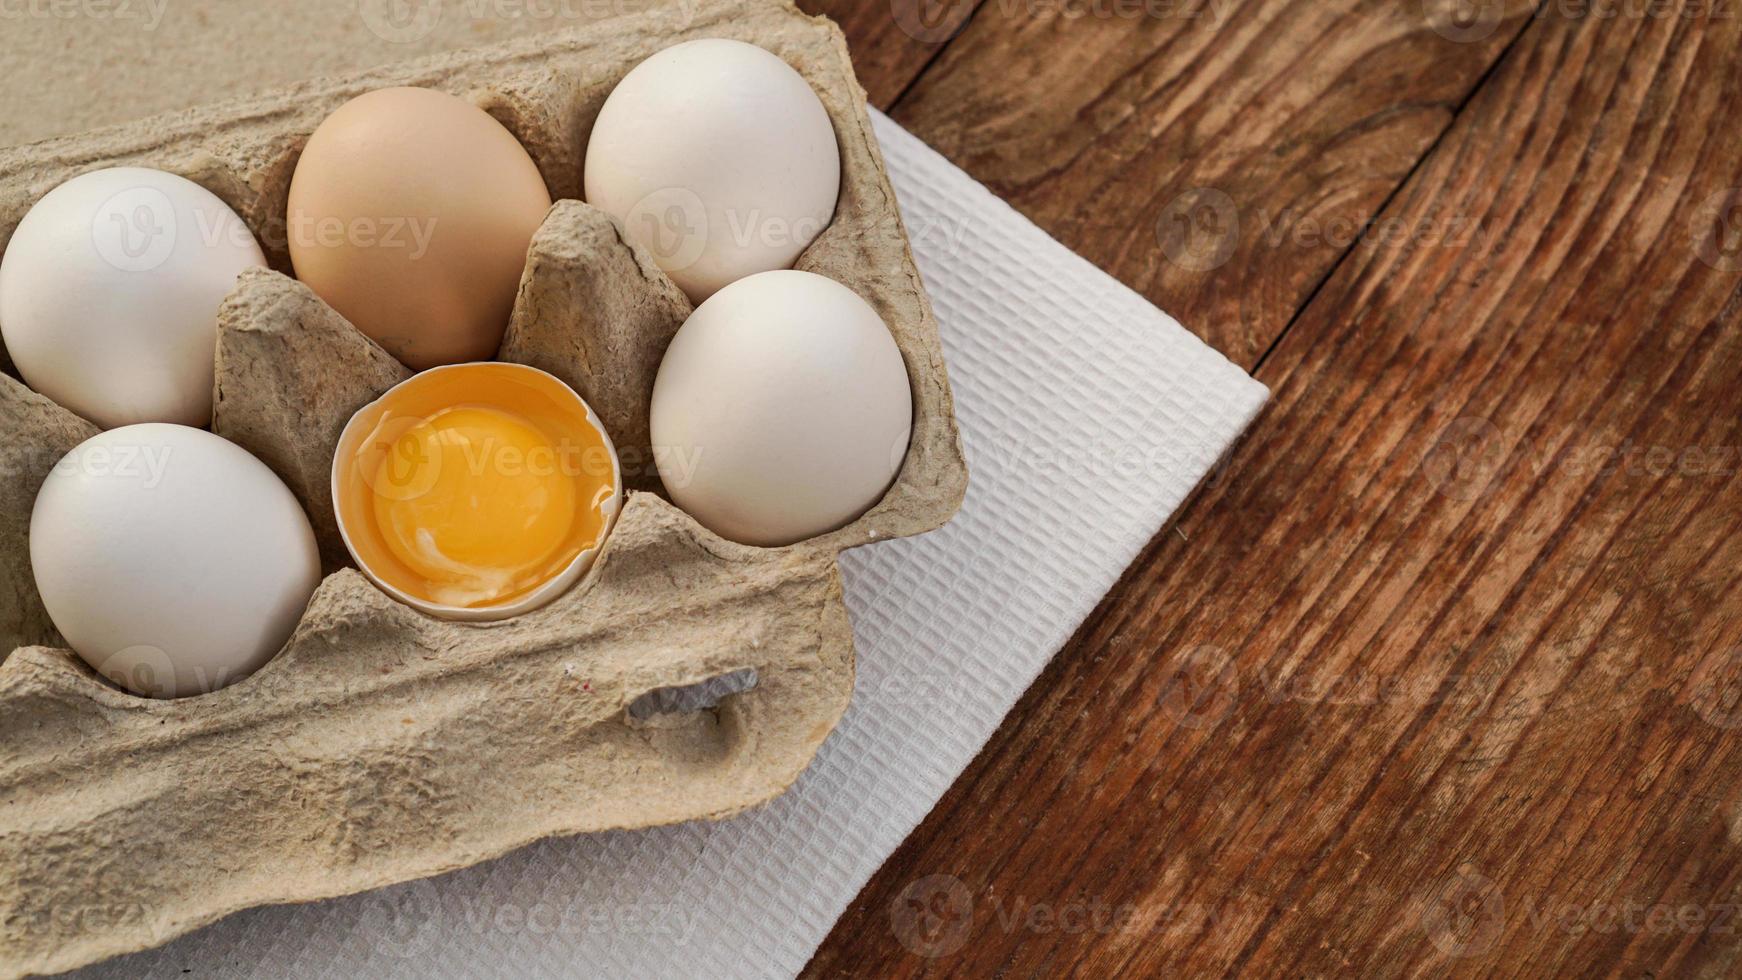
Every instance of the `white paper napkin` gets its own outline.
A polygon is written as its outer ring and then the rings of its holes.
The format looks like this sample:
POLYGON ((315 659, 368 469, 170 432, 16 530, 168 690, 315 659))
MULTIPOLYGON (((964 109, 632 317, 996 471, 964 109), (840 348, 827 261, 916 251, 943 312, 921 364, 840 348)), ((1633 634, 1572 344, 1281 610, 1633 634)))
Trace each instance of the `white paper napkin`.
POLYGON ((776 802, 730 821, 545 841, 489 864, 348 899, 244 912, 168 946, 92 968, 90 976, 204 976, 537 977, 777 977, 797 974, 864 883, 928 812, 1043 668, 1147 542, 1259 411, 1268 392, 1149 303, 1062 246, 897 125, 878 114, 875 124, 942 330, 972 482, 964 508, 947 528, 918 538, 874 544, 843 555, 842 566, 858 651, 858 683, 850 712, 795 787, 776 802))

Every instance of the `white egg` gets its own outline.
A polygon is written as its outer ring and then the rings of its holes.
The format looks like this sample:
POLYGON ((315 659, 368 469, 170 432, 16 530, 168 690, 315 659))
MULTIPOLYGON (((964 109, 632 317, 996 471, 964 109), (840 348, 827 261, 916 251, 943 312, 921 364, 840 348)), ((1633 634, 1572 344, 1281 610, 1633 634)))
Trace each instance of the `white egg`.
POLYGON ((108 430, 79 445, 53 468, 37 497, 28 534, 32 568, 45 609, 69 646, 96 670, 133 692, 156 697, 181 697, 212 691, 243 679, 270 660, 289 638, 320 578, 318 552, 309 520, 290 491, 267 466, 236 445, 206 431, 172 424, 149 423, 108 430))
POLYGON ((0 259, 0 336, 26 384, 105 429, 147 420, 205 426, 211 418, 217 310, 243 269, 266 265, 261 249, 244 223, 222 200, 193 182, 167 172, 128 167, 94 171, 69 180, 40 199, 23 218, 0 259))
POLYGON ((662 481, 674 502, 720 536, 747 544, 780 547, 850 523, 880 500, 900 470, 912 432, 912 399, 903 359, 885 323, 865 300, 834 280, 803 271, 774 271, 745 278, 720 291, 696 310, 674 337, 658 371, 651 406, 651 437, 662 481))
POLYGON ((697 303, 733 281, 758 272, 788 268, 831 220, 840 190, 840 153, 828 113, 803 77, 781 59, 756 45, 725 39, 706 39, 675 45, 647 59, 631 71, 609 95, 592 130, 585 161, 584 183, 587 201, 618 219, 632 239, 646 247, 671 278, 697 303))

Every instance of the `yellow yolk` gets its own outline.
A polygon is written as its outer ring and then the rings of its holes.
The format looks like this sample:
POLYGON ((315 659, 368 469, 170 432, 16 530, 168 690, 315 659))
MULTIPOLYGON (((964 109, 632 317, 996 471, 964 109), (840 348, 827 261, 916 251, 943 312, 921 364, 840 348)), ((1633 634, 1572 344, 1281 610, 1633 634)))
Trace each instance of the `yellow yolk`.
POLYGON ((488 408, 469 407, 444 411, 403 433, 381 462, 376 480, 375 516, 385 544, 395 557, 431 583, 434 601, 464 607, 524 588, 561 548, 575 520, 575 483, 561 472, 558 447, 544 433, 503 412, 488 408), (401 499, 380 487, 417 486, 424 491, 401 499))
POLYGON ((358 414, 349 427, 335 463, 335 508, 354 557, 378 582, 419 602, 463 609, 506 607, 565 574, 586 552, 598 550, 621 497, 616 458, 607 438, 578 396, 552 376, 513 364, 481 363, 441 368, 413 377, 358 414))

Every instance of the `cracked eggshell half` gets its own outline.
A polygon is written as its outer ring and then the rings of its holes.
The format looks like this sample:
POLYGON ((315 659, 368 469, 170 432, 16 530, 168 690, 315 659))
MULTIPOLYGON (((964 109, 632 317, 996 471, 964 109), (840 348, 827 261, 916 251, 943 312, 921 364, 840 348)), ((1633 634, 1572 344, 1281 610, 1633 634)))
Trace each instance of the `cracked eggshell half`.
POLYGON ((510 362, 478 362, 434 368, 404 381, 356 413, 341 434, 332 466, 332 494, 340 534, 357 565, 373 583, 398 601, 441 619, 475 622, 500 621, 535 610, 571 589, 591 569, 620 512, 624 494, 620 464, 613 442, 597 415, 571 387, 544 371, 510 362))

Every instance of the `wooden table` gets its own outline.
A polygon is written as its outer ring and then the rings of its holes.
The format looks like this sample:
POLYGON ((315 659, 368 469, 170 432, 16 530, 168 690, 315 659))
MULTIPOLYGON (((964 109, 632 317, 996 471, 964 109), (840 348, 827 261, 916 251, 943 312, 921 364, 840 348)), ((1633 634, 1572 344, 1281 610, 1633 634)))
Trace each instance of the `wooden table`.
POLYGON ((863 892, 810 965, 811 976, 1730 975, 1742 968, 1742 431, 1742 0, 815 0, 846 27, 874 102, 1067 244, 1149 297, 1273 388, 1276 400, 1218 475, 1149 546, 936 809, 863 892))

